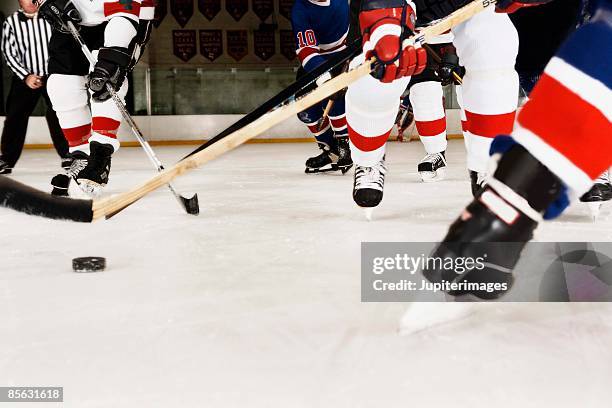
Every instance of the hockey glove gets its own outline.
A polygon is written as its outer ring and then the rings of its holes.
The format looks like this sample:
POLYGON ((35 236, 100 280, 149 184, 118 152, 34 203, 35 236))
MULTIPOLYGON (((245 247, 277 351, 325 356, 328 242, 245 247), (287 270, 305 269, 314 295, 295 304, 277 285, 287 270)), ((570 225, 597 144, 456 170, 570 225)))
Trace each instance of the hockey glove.
POLYGON ((462 77, 464 73, 464 69, 459 64, 459 59, 456 53, 455 46, 449 45, 440 48, 440 56, 441 60, 436 70, 436 74, 440 79, 443 86, 454 84, 460 85, 454 75, 455 73, 460 77, 462 77))
POLYGON ((389 83, 397 79, 421 73, 425 69, 427 60, 426 51, 409 38, 414 32, 415 14, 413 9, 406 0, 363 0, 359 18, 363 41, 363 49, 366 59, 375 58, 376 62, 371 75, 382 82, 389 83))
POLYGON ((54 30, 64 33, 71 33, 67 27, 67 22, 70 21, 78 28, 79 24, 82 20, 81 15, 74 5, 71 0, 39 0, 34 2, 40 7, 38 11, 42 18, 49 22, 54 30))
POLYGON ((145 48, 149 41, 153 27, 153 20, 140 20, 137 30, 137 33, 132 42, 130 49, 132 55, 132 59, 128 68, 128 72, 131 72, 137 64, 144 53, 145 48))
POLYGON ((92 98, 97 102, 103 102, 112 97, 107 88, 107 84, 111 85, 115 91, 119 90, 125 79, 128 67, 132 59, 127 49, 122 47, 104 47, 99 50, 98 61, 88 79, 88 86, 92 93, 92 98))
POLYGON ((496 11, 499 13, 512 13, 523 7, 528 7, 535 6, 547 3, 553 0, 519 0, 521 1, 513 0, 500 0, 496 6, 496 11))

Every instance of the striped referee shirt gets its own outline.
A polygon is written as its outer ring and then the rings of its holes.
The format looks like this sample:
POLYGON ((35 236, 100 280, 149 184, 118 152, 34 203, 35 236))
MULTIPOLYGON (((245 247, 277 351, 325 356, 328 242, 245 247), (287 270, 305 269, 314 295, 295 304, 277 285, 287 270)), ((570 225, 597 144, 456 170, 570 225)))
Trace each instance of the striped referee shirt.
POLYGON ((23 80, 30 74, 41 76, 48 76, 48 68, 47 64, 49 59, 48 46, 52 31, 50 24, 41 18, 28 18, 22 11, 18 11, 7 18, 3 24, 1 46, 1 50, 9 67, 17 77, 23 80))

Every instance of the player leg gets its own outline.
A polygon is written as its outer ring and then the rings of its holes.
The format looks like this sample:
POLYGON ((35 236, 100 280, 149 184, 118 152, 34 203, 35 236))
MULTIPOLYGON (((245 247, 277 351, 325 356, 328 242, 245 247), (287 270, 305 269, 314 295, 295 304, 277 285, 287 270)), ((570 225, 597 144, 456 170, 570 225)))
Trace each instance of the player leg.
POLYGON ((602 13, 598 13, 592 22, 579 29, 561 48, 556 57, 552 59, 519 116, 516 128, 512 134, 516 142, 508 137, 496 139, 492 147, 499 161, 487 185, 450 228, 444 242, 436 251, 436 256, 449 257, 472 255, 475 247, 472 242, 510 242, 503 250, 489 256, 484 273, 469 272, 461 276, 449 276, 444 271, 434 270, 425 271, 426 277, 433 281, 467 279, 471 282, 490 282, 500 278, 510 282, 512 278, 508 273, 518 262, 524 243, 532 239, 533 232, 542 219, 551 219, 557 216, 569 205, 569 201, 588 191, 597 177, 610 167, 612 159, 609 153, 612 149, 612 129, 609 102, 612 97, 612 73, 609 69, 612 52, 612 28, 602 13))
MULTIPOLYGON (((518 102, 519 83, 518 76, 514 68, 518 47, 518 35, 507 15, 495 13, 493 9, 482 12, 454 29, 456 50, 462 64, 466 70, 462 86, 462 103, 466 118, 468 141, 467 164, 472 180, 477 183, 483 182, 489 155, 489 149, 493 138, 499 134, 507 134, 512 131, 518 102)), ((473 191, 477 191, 480 185, 473 185, 473 191)))
POLYGON ((339 156, 338 147, 329 118, 323 118, 323 107, 328 102, 324 101, 323 103, 317 104, 298 114, 299 120, 306 125, 317 142, 318 146, 322 152, 318 155, 307 159, 305 164, 306 168, 305 172, 309 174, 312 173, 327 172, 337 170, 336 164, 339 156))
MULTIPOLYGON (((402 78, 390 83, 382 83, 371 76, 365 76, 349 86, 346 96, 346 111, 352 158, 356 166, 355 171, 353 197, 356 204, 362 207, 369 208, 376 207, 382 200, 386 170, 385 159, 385 150, 387 141, 395 121, 399 106, 400 98, 407 86, 410 78, 402 78)), ((364 61, 363 55, 354 60, 350 65, 357 65, 364 61)))
POLYGON ((443 102, 443 90, 440 82, 434 81, 416 82, 410 89, 410 100, 413 107, 416 125, 421 140, 426 151, 426 155, 422 161, 418 164, 418 171, 423 182, 432 182, 442 180, 445 175, 446 164, 445 151, 447 147, 446 118, 443 102))
POLYGON ((347 125, 345 101, 344 93, 342 93, 333 100, 333 105, 330 110, 329 117, 332 129, 337 143, 338 155, 337 167, 341 170, 344 175, 353 165, 349 144, 348 127, 347 125))

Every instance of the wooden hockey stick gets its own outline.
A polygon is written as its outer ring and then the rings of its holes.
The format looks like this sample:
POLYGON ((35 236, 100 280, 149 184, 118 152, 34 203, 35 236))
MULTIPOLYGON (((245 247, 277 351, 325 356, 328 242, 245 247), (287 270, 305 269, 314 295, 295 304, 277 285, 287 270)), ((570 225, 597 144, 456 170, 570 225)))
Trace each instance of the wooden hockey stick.
POLYGON ((324 110, 322 118, 317 128, 318 131, 320 131, 325 121, 329 116, 329 114, 333 106, 335 101, 331 98, 326 105, 325 109, 324 110))
MULTIPOLYGON (((366 61, 359 66, 326 82, 312 92, 263 116, 257 120, 225 137, 209 147, 183 160, 131 191, 107 198, 94 201, 92 208, 94 220, 110 217, 144 196, 166 184, 175 178, 210 161, 235 148, 280 123, 337 92, 371 72, 373 61, 366 61)), ((462 23, 486 8, 496 4, 496 0, 475 0, 444 18, 434 22, 412 37, 417 43, 421 44, 426 42, 433 37, 443 33, 462 23)))

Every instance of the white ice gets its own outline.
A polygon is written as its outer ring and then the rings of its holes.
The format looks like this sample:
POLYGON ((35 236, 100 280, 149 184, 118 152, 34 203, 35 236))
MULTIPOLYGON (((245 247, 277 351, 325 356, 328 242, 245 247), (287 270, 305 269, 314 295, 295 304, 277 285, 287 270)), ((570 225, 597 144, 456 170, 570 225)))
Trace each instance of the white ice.
MULTIPOLYGON (((85 408, 188 407, 521 407, 609 407, 612 378, 612 307, 604 304, 507 304, 466 319, 407 336, 397 335, 399 320, 410 305, 360 303, 360 242, 365 241, 437 241, 470 198, 462 141, 450 143, 448 180, 432 184, 419 183, 415 168, 423 153, 420 144, 389 144, 386 196, 369 223, 351 201, 352 175, 304 175, 303 160, 317 152, 314 144, 262 144, 245 146, 177 180, 178 189, 198 192, 202 211, 198 218, 183 214, 168 190, 160 189, 112 219, 90 225, 56 222, 0 209, 0 386, 64 386, 65 403, 45 406, 85 408), (78 274, 71 271, 71 259, 80 256, 106 256, 107 271, 95 274, 78 274)), ((597 224, 591 222, 587 206, 576 205, 559 221, 543 225, 538 232, 539 241, 611 241, 612 221, 608 204, 597 224)), ((109 194, 127 190, 154 174, 140 148, 125 148, 114 157, 109 194)), ((12 177, 45 190, 59 162, 51 151, 26 151, 12 177)), ((172 163, 192 148, 155 148, 164 162, 172 163)), ((18 407, 41 406, 22 402, 18 407)))

